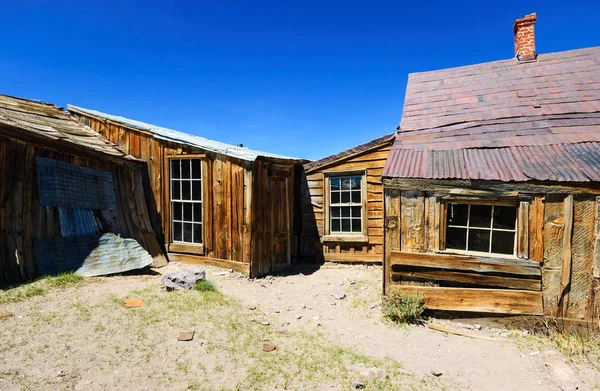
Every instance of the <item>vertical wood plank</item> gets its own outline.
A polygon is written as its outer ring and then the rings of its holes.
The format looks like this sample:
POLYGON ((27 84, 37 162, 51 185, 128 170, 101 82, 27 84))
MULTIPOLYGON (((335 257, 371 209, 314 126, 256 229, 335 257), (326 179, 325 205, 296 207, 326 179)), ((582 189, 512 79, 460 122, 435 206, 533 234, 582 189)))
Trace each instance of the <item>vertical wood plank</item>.
MULTIPOLYGON (((594 250, 593 265, 592 269, 593 277, 600 280, 600 196, 596 198, 596 203, 595 226, 595 235, 594 250)), ((600 291, 597 292, 599 298, 600 296, 600 291)))
POLYGON ((227 158, 224 165, 223 174, 223 199, 225 220, 224 218, 225 225, 221 229, 225 230, 225 259, 229 260, 233 260, 233 244, 232 240, 233 232, 233 223, 232 216, 233 218, 232 185, 232 164, 231 159, 227 158))
POLYGON ((529 256, 529 242, 528 238, 529 234, 529 202, 525 201, 521 201, 519 207, 518 211, 517 226, 517 257, 524 259, 527 259, 529 256))
POLYGON ((424 246, 424 193, 419 191, 401 191, 401 206, 403 215, 400 222, 401 230, 401 247, 402 251, 415 252, 424 252, 424 246))
POLYGON ((244 194, 243 211, 244 215, 243 220, 243 262, 247 263, 251 263, 252 248, 253 222, 253 172, 251 168, 251 164, 247 163, 244 169, 243 176, 243 190, 244 194))
POLYGON ((204 252, 206 256, 216 258, 214 250, 214 233, 215 229, 214 220, 214 207, 213 188, 214 184, 213 179, 213 162, 212 157, 203 160, 202 168, 203 204, 203 228, 204 252))
POLYGON ((214 257, 224 259, 226 256, 226 238, 225 215, 224 188, 223 177, 224 163, 221 157, 217 157, 213 162, 213 206, 214 226, 215 228, 213 233, 214 257))
POLYGON ((383 294, 386 294, 391 282, 391 255, 392 251, 399 251, 401 248, 400 228, 401 208, 401 191, 394 189, 384 188, 384 248, 383 269, 384 273, 383 280, 383 294))
POLYGON ((544 208, 543 197, 537 195, 532 202, 529 213, 530 222, 529 229, 529 245, 530 259, 534 260, 538 262, 543 262, 544 256, 544 242, 543 238, 544 216, 544 208))
POLYGON ((231 227, 232 225, 231 236, 232 260, 243 262, 243 252, 242 248, 243 240, 244 210, 244 187, 243 168, 238 164, 232 164, 232 173, 231 177, 232 181, 231 199, 232 203, 231 220, 231 227))
POLYGON ((559 309, 566 313, 566 308, 561 308, 562 304, 566 303, 565 296, 565 292, 570 285, 571 277, 571 269, 572 261, 571 244, 573 224, 573 195, 567 195, 564 200, 564 226, 563 231, 562 254, 561 285, 559 297, 559 309))

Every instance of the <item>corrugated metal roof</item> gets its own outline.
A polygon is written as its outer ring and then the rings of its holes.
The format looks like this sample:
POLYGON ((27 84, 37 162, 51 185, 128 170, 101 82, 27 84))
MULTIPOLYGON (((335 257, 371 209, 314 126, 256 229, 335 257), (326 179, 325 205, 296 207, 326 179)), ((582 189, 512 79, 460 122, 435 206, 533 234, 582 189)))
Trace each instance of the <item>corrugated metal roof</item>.
POLYGON ((254 161, 259 157, 263 157, 290 160, 305 160, 297 158, 254 150, 244 147, 240 147, 198 136, 138 121, 115 115, 105 113, 95 110, 88 109, 68 104, 69 111, 79 112, 106 119, 115 122, 120 123, 126 126, 146 131, 151 133, 158 139, 189 145, 240 159, 250 161, 254 161))
POLYGON ((600 47, 538 55, 537 61, 521 63, 514 59, 436 71, 413 74, 409 76, 402 120, 394 144, 383 171, 383 177, 443 179, 470 179, 512 181, 538 180, 542 181, 583 182, 600 181, 600 47))

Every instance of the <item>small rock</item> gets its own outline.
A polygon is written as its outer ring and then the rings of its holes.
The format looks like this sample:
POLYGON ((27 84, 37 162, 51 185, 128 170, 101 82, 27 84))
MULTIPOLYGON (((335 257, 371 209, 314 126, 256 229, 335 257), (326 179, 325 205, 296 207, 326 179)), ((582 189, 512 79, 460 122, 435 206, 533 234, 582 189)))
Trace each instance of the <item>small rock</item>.
POLYGON ((63 370, 62 370, 56 375, 59 377, 64 377, 68 374, 63 370))
POLYGON ((523 358, 526 356, 523 354, 519 354, 520 357, 523 358))
POLYGON ((365 384, 362 380, 358 379, 352 381, 352 388, 355 389, 363 389, 365 388, 365 384))
POLYGON ((384 369, 378 368, 368 368, 368 369, 362 372, 362 376, 368 379, 376 379, 374 378, 380 379, 384 379, 387 377, 387 373, 384 369))
POLYGON ((355 280, 352 279, 347 282, 351 285, 352 285, 356 284, 356 280, 355 280))
POLYGON ((270 352, 276 350, 277 348, 277 346, 273 344, 269 343, 264 343, 262 347, 262 350, 266 352, 270 352))
POLYGON ((379 305, 379 303, 373 303, 369 306, 369 310, 372 310, 378 307, 379 305))
POLYGON ((483 327, 479 324, 474 324, 473 326, 475 330, 481 330, 482 328, 483 327))
POLYGON ((536 356, 540 354, 540 351, 533 351, 528 354, 531 356, 536 356))
POLYGON ((274 310, 274 314, 275 313, 279 314, 280 312, 280 310, 274 310))
POLYGON ((345 292, 343 292, 339 291, 341 292, 336 292, 331 295, 334 299, 339 300, 341 300, 345 298, 346 296, 345 292))
POLYGON ((181 332, 178 338, 179 341, 192 341, 195 333, 195 331, 183 331, 185 332, 181 332))
POLYGON ((319 316, 315 316, 314 315, 313 320, 318 320, 316 321, 320 320, 320 317, 319 316))
POLYGON ((268 321, 261 321, 260 324, 264 326, 266 326, 270 325, 270 322, 268 321))
POLYGON ((221 271, 223 272, 219 272, 213 273, 213 275, 218 276, 225 276, 229 274, 231 274, 227 271, 221 271))
POLYGON ((336 303, 334 302, 330 302, 331 307, 332 306, 336 306, 336 303))
POLYGON ((298 314, 296 316, 295 314, 295 319, 297 319, 298 320, 302 318, 302 315, 298 314))
POLYGON ((289 331, 284 329, 279 329, 281 330, 276 330, 275 334, 282 336, 287 336, 289 333, 289 331))
POLYGON ((432 369, 430 372, 433 376, 438 377, 440 377, 443 373, 440 371, 432 369))
POLYGON ((249 321, 252 322, 256 322, 256 320, 257 319, 253 318, 249 321))
POLYGON ((252 311, 255 310, 256 310, 257 306, 253 304, 250 304, 246 306, 247 309, 252 311))
POLYGON ((178 290, 189 290, 194 288, 196 283, 200 280, 204 280, 206 273, 202 268, 195 266, 175 271, 166 275, 162 278, 162 282, 165 287, 167 291, 178 290))
POLYGON ((502 337, 507 338, 509 336, 508 332, 501 332, 499 335, 502 337))

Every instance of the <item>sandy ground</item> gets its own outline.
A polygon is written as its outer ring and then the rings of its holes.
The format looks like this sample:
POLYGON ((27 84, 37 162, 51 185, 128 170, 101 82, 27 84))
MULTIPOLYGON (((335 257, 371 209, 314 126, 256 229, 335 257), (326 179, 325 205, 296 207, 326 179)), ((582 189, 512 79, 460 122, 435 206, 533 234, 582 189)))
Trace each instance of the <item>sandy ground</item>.
MULTIPOLYGON (((315 379, 297 379, 307 373, 288 368, 280 375, 267 372, 270 365, 281 369, 279 360, 290 360, 292 367, 302 363, 305 354, 308 371, 319 371, 319 357, 332 357, 318 350, 341 346, 383 363, 389 358, 402 365, 401 374, 407 380, 397 389, 500 390, 560 390, 549 375, 540 354, 541 347, 533 343, 520 330, 501 328, 493 322, 434 320, 439 324, 492 340, 464 337, 432 330, 425 326, 398 326, 382 320, 380 307, 380 267, 325 265, 318 269, 298 269, 287 275, 250 280, 236 273, 206 267, 207 279, 215 283, 226 299, 209 303, 164 292, 160 283, 161 275, 187 265, 172 263, 151 275, 116 276, 96 279, 82 287, 65 289, 4 306, 0 310, 13 312, 15 316, 0 320, 0 390, 37 389, 111 390, 178 389, 218 390, 223 389, 307 389, 350 390, 350 383, 328 381, 327 376, 337 367, 329 366, 315 379), (123 309, 123 297, 141 297, 147 306, 140 309, 123 309), (180 331, 195 329, 197 336, 192 343, 181 345, 176 338, 180 331), (265 342, 279 343, 278 355, 267 355, 256 347, 265 342), (276 330, 290 332, 289 337, 278 336, 276 330), (335 293, 345 293, 344 299, 333 298, 335 293), (314 338, 314 346, 308 341, 302 335, 314 338), (293 346, 295 342, 302 345, 301 351, 293 346), (229 303, 227 297, 234 297, 234 304, 229 303)), ((600 386, 600 374, 594 368, 580 361, 571 364, 588 389, 600 386)), ((381 389, 376 381, 365 388, 381 389)))

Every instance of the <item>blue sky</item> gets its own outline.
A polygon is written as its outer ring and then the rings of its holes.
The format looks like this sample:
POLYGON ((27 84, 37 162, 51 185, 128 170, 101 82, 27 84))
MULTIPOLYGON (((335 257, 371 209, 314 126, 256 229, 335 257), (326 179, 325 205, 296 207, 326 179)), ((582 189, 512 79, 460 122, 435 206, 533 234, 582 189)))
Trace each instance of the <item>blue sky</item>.
POLYGON ((160 2, 139 0, 58 2, 54 1, 0 0, 0 93, 43 100, 63 106, 73 104, 160 125, 222 141, 286 155, 317 159, 394 131, 400 118, 408 73, 510 58, 513 54, 512 25, 515 19, 537 11, 536 36, 538 54, 600 45, 600 1, 488 1, 400 2, 308 1, 184 1, 160 2))

